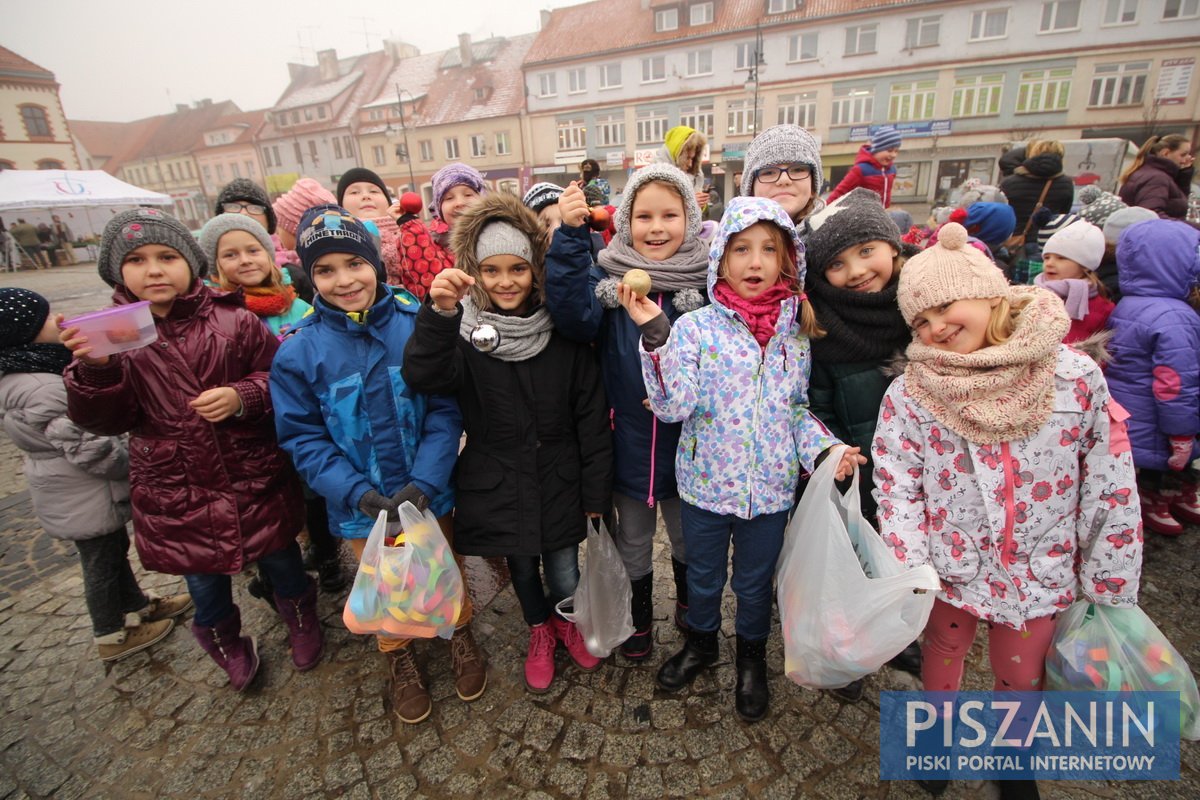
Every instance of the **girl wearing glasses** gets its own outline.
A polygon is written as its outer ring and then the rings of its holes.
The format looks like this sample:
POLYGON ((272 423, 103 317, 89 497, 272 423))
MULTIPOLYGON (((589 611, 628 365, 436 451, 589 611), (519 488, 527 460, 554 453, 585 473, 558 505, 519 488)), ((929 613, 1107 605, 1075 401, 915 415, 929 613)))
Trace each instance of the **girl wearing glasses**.
POLYGON ((760 197, 773 200, 783 207, 803 238, 810 232, 805 220, 815 209, 822 183, 822 169, 818 143, 808 131, 796 125, 777 125, 764 131, 752 141, 747 150, 740 188, 741 195, 760 197))

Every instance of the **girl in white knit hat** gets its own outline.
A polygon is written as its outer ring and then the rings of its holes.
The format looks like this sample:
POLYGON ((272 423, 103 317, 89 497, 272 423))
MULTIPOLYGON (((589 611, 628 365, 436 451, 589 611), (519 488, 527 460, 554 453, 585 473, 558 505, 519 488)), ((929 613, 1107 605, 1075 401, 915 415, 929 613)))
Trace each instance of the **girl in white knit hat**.
POLYGON ((1084 220, 1079 220, 1052 234, 1043 249, 1043 271, 1035 278, 1034 283, 1055 293, 1064 301, 1071 324, 1063 342, 1070 344, 1079 343, 1103 330, 1115 306, 1097 272, 1105 253, 1105 239, 1101 229, 1084 220))

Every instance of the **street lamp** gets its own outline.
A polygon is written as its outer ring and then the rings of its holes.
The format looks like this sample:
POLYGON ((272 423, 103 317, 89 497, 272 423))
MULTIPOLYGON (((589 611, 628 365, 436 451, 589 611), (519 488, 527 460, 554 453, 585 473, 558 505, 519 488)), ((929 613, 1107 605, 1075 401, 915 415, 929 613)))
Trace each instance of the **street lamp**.
MULTIPOLYGON (((411 152, 407 134, 407 128, 404 117, 403 103, 402 90, 396 83, 396 90, 398 100, 401 130, 404 142, 405 158, 407 164, 410 181, 410 191, 417 191, 412 164, 411 152)), ((415 107, 416 99, 411 92, 408 92, 411 101, 415 107)))
POLYGON ((763 39, 760 25, 756 25, 755 47, 752 56, 752 63, 745 88, 750 89, 753 83, 753 104, 752 117, 750 124, 752 139, 757 135, 757 118, 759 102, 760 68, 766 64, 763 55, 763 39))

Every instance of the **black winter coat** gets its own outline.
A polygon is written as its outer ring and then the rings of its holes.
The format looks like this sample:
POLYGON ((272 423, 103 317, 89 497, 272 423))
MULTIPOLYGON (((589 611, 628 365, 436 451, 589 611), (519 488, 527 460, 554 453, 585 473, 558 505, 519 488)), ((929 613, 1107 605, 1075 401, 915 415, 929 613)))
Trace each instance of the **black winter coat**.
MULTIPOLYGON (((1052 181, 1043 203, 1045 207, 1057 214, 1070 213, 1074 199, 1074 187, 1071 178, 1063 174, 1062 158, 1046 152, 1025 161, 1014 174, 1002 180, 1000 187, 1007 197, 1016 217, 1015 233, 1020 234, 1037 205, 1038 199, 1048 179, 1052 181)), ((1031 225, 1027 239, 1034 239, 1037 229, 1031 225)))

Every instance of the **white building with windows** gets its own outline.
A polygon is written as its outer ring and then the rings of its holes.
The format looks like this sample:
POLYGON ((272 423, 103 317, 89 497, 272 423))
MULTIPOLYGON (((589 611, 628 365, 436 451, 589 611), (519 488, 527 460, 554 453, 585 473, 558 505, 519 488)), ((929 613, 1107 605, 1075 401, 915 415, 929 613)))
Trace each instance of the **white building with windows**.
POLYGON ((31 170, 38 169, 81 169, 81 164, 59 96, 59 87, 54 74, 5 47, 0 47, 0 170, 11 169, 31 170))

